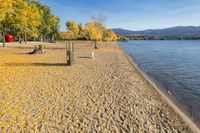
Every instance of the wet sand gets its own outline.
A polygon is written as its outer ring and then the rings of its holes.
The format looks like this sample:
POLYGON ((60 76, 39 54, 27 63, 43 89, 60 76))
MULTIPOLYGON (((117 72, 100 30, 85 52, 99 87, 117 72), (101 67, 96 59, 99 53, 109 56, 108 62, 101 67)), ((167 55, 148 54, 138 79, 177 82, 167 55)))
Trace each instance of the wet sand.
POLYGON ((191 132, 186 124, 161 97, 148 82, 128 60, 121 49, 115 44, 103 44, 99 45, 101 48, 97 50, 92 49, 94 47, 91 43, 79 42, 75 46, 75 65, 71 67, 65 65, 66 59, 65 44, 61 43, 55 44, 45 44, 48 49, 45 55, 29 55, 25 53, 32 51, 34 45, 39 43, 30 43, 27 45, 9 44, 7 48, 0 48, 0 132, 6 131, 9 132, 13 131, 18 132, 20 131, 25 132, 76 132, 80 131, 83 132, 191 132), (96 59, 91 59, 91 51, 95 52, 96 59))

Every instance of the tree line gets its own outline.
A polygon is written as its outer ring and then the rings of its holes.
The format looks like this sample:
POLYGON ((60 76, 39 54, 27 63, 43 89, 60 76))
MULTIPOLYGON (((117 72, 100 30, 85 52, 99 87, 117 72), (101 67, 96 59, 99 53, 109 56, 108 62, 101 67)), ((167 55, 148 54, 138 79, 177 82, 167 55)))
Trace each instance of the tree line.
POLYGON ((33 0, 0 0, 0 32, 2 37, 3 45, 5 47, 5 35, 10 34, 14 35, 16 40, 20 43, 24 42, 27 43, 27 40, 36 41, 45 41, 52 42, 56 39, 65 40, 88 40, 96 42, 101 41, 113 41, 117 40, 117 36, 112 30, 108 29, 104 26, 104 22, 106 19, 106 17, 102 15, 92 16, 90 21, 84 25, 81 23, 78 24, 74 21, 70 21, 66 22, 66 32, 59 32, 59 25, 60 19, 56 16, 52 14, 51 10, 48 6, 44 5, 37 1, 33 0))
POLYGON ((65 32, 60 33, 60 39, 63 40, 82 40, 99 41, 109 41, 107 42, 116 41, 117 39, 117 37, 115 33, 110 29, 106 29, 106 27, 101 23, 95 21, 87 22, 84 27, 82 23, 77 24, 75 21, 69 21, 67 22, 66 23, 66 27, 67 31, 65 32))
POLYGON ((99 48, 97 46, 97 42, 100 41, 108 42, 115 41, 119 38, 118 37, 111 29, 107 29, 104 25, 105 19, 106 21, 106 16, 104 16, 100 14, 100 15, 95 16, 95 15, 91 17, 91 21, 86 23, 83 27, 83 24, 81 23, 78 24, 74 21, 70 21, 66 22, 66 32, 61 32, 59 37, 60 37, 61 40, 85 40, 94 41, 95 47, 95 48, 99 48))
POLYGON ((2 38, 3 44, 4 47, 5 45, 5 35, 9 33, 10 33, 15 36, 20 43, 23 42, 27 43, 27 40, 33 40, 54 41, 54 39, 59 33, 59 25, 60 19, 56 16, 53 15, 50 8, 36 1, 32 0, 0 0, 0 30, 2 38))

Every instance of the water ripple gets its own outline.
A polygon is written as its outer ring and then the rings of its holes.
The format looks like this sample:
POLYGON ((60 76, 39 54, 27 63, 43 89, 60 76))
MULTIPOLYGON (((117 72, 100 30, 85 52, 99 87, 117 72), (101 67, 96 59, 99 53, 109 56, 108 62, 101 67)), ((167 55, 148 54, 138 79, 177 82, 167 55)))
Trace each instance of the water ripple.
POLYGON ((153 79, 163 88, 165 92, 175 99, 176 101, 195 122, 200 126, 200 41, 130 41, 128 42, 120 42, 121 47, 130 55, 136 64, 153 79))

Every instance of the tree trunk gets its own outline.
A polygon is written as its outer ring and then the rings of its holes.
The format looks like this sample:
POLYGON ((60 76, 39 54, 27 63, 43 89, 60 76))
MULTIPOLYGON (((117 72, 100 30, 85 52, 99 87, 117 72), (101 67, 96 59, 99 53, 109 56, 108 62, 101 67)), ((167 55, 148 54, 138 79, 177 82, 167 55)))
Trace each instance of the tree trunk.
POLYGON ((25 40, 25 37, 23 33, 22 34, 22 42, 26 41, 25 40))
POLYGON ((2 38, 3 36, 3 47, 5 47, 5 34, 4 32, 2 38))
POLYGON ((53 36, 52 34, 51 42, 54 42, 55 40, 54 34, 53 36))
POLYGON ((18 40, 20 44, 22 43, 22 39, 20 34, 19 36, 19 40, 18 40))
POLYGON ((19 35, 18 37, 18 43, 19 41, 19 44, 21 39, 19 35))
POLYGON ((3 47, 5 47, 5 28, 3 27, 2 31, 2 35, 3 47))
POLYGON ((27 44, 27 33, 25 33, 25 44, 27 44))
POLYGON ((98 49, 97 45, 97 41, 95 41, 95 49, 98 49))

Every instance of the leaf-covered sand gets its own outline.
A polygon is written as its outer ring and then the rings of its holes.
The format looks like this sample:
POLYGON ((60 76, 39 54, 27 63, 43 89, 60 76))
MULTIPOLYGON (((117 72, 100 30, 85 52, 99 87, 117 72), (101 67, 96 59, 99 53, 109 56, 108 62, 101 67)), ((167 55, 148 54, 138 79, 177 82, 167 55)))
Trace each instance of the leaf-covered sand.
POLYGON ((45 44, 49 50, 44 55, 31 55, 25 54, 33 49, 34 44, 23 45, 11 44, 6 48, 0 48, 0 132, 6 131, 9 132, 13 131, 38 132, 65 132, 69 131, 100 132, 190 132, 187 126, 177 114, 164 102, 153 88, 138 72, 128 61, 121 50, 115 44, 109 45, 103 44, 100 49, 96 50, 93 49, 94 46, 89 43, 78 42, 76 45, 75 61, 76 63, 73 67, 65 66, 66 59, 65 44, 45 44), (90 59, 91 51, 95 51, 96 59, 90 59))

